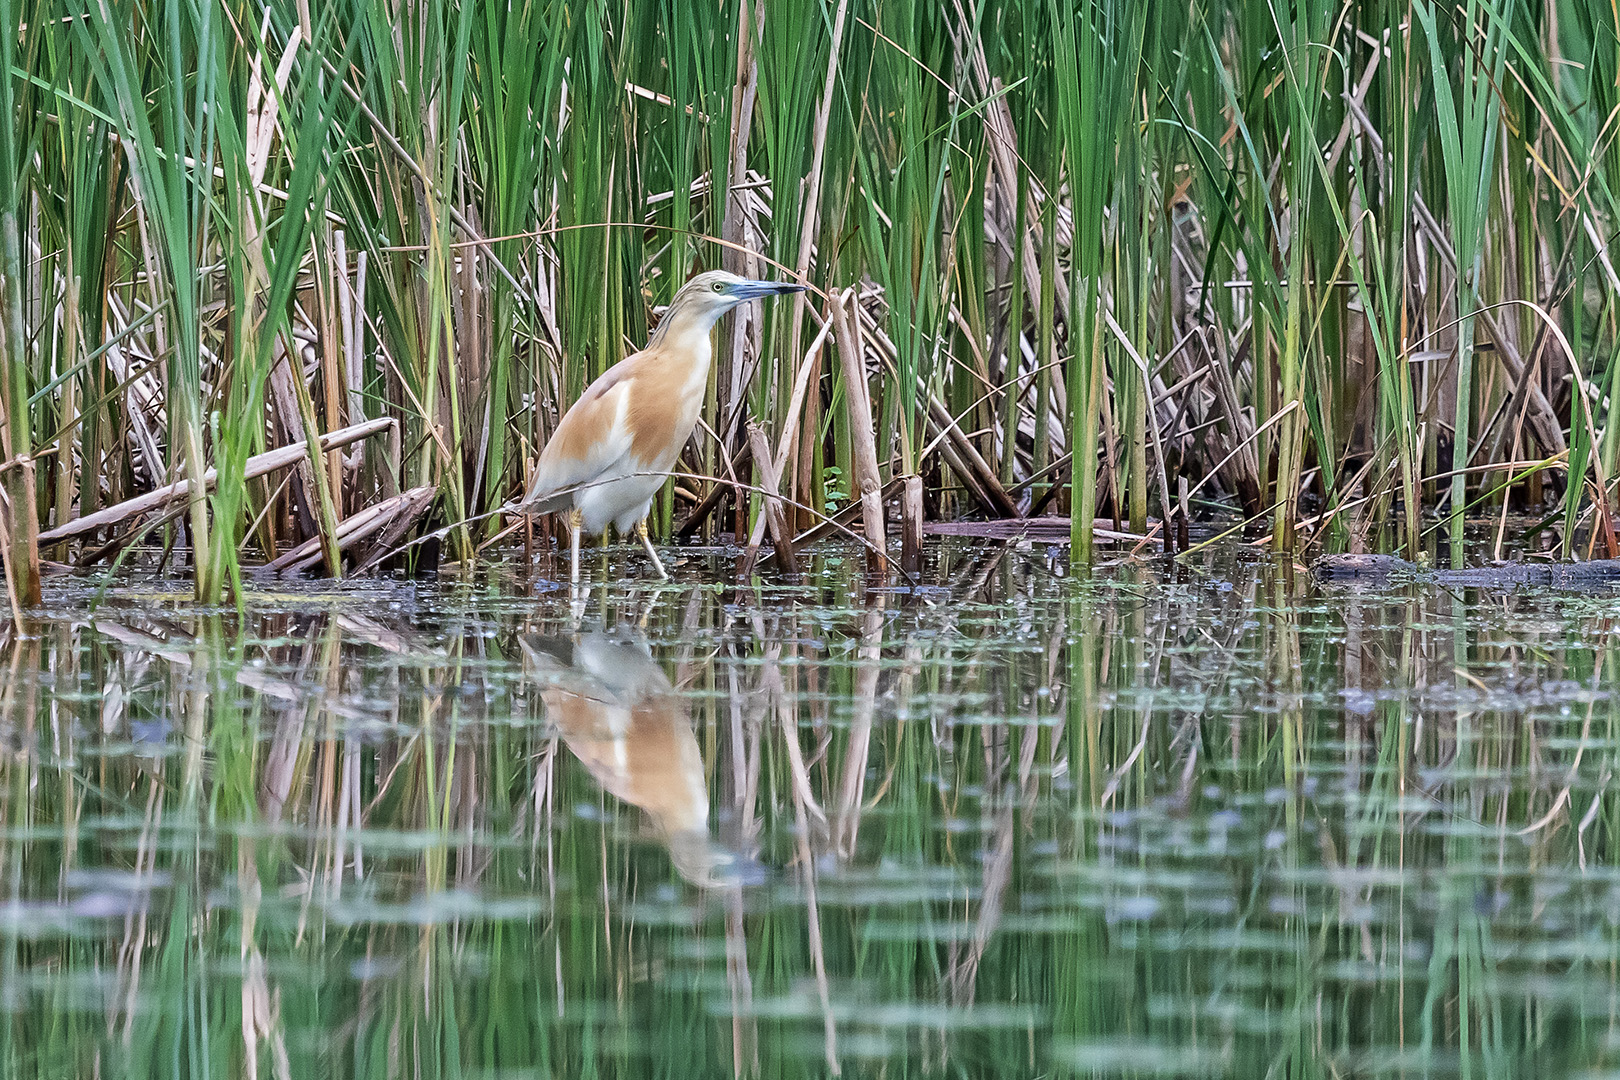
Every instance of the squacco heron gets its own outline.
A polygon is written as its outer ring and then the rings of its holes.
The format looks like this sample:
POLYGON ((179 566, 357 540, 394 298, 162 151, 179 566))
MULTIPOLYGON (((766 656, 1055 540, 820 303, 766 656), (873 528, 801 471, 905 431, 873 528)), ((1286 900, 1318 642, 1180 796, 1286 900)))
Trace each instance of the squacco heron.
POLYGON ((747 279, 722 271, 700 273, 678 291, 645 349, 620 361, 592 383, 564 416, 543 450, 529 488, 517 509, 529 513, 565 512, 570 533, 572 583, 579 584, 580 534, 601 535, 611 523, 623 534, 633 527, 662 579, 668 576, 648 535, 646 519, 655 494, 662 487, 696 425, 706 391, 711 355, 710 330, 723 314, 743 303, 768 296, 803 291, 805 286, 747 279))

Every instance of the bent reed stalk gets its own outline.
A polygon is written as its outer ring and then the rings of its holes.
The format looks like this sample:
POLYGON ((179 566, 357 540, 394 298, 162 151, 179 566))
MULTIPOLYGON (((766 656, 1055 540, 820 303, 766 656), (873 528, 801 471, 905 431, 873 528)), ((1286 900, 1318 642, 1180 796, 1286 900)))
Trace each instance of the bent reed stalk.
POLYGON ((438 494, 416 535, 441 537, 449 558, 468 560, 494 535, 558 418, 593 378, 645 341, 675 289, 698 269, 780 267, 815 287, 803 307, 744 311, 722 333, 702 425, 652 514, 656 532, 747 537, 773 486, 795 531, 921 476, 930 518, 1067 515, 1075 563, 1088 562, 1097 521, 1138 532, 1189 504, 1231 520, 1269 517, 1271 543, 1419 552, 1440 537, 1457 561, 1466 514, 1526 513, 1570 554, 1615 553, 1612 480, 1620 471, 1620 278, 1608 241, 1620 223, 1615 10, 1586 0, 1400 5, 1351 0, 1328 13, 1278 0, 1145 10, 1125 0, 726 0, 714 8, 551 0, 510 8, 436 0, 399 7, 372 0, 86 4, 86 0, 0 2, 10 69, 0 163, 3 322, 6 563, 14 606, 36 601, 39 534, 177 482, 190 483, 188 512, 167 526, 208 601, 237 589, 242 568, 314 541, 334 573, 345 519, 424 485, 438 494), (379 418, 396 422, 396 435, 300 461, 286 483, 245 476, 249 457, 379 418), (748 423, 763 424, 781 461, 752 459, 748 423), (1565 455, 1568 464, 1502 480, 1511 463, 1565 455), (838 356, 799 362, 830 321, 838 356))

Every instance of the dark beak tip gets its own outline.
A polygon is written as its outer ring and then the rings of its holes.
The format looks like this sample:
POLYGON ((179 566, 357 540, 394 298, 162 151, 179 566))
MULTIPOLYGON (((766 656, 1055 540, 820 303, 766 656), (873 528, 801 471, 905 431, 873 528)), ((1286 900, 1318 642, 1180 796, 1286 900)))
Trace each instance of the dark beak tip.
POLYGON ((737 294, 743 299, 756 299, 764 297, 794 294, 808 291, 809 286, 802 284, 791 282, 757 280, 744 283, 737 294))

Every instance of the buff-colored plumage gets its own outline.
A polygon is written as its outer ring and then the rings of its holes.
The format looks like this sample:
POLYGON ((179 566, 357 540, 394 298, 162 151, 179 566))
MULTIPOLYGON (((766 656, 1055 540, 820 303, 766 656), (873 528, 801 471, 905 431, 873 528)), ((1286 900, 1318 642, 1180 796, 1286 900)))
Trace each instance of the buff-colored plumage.
POLYGON ((595 381, 565 414, 543 451, 520 509, 530 513, 567 512, 571 535, 573 581, 579 581, 578 550, 580 533, 599 535, 611 524, 623 532, 635 527, 661 576, 667 576, 647 536, 645 522, 653 498, 673 468, 695 426, 704 399, 711 359, 710 330, 729 309, 754 298, 802 290, 802 286, 750 280, 718 270, 693 277, 676 295, 647 347, 620 362, 595 381))
POLYGON ((709 801, 703 760, 686 704, 652 656, 643 637, 634 631, 623 630, 610 633, 594 632, 569 640, 526 635, 519 638, 530 674, 538 683, 548 722, 555 726, 563 741, 607 793, 645 812, 667 847, 679 873, 699 885, 715 884, 717 870, 733 860, 710 841, 709 801))

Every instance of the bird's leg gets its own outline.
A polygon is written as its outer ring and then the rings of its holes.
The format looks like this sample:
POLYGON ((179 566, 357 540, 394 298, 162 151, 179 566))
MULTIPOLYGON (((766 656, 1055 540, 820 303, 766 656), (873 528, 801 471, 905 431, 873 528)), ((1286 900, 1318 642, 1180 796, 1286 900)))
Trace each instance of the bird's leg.
POLYGON ((583 525, 583 513, 577 509, 571 509, 567 515, 567 521, 570 532, 571 554, 571 583, 577 587, 580 579, 580 552, 581 536, 583 525))
POLYGON ((649 537, 647 521, 644 517, 636 524, 636 531, 660 578, 667 581, 669 577, 649 537))

